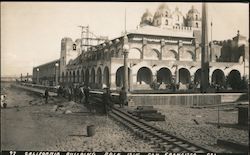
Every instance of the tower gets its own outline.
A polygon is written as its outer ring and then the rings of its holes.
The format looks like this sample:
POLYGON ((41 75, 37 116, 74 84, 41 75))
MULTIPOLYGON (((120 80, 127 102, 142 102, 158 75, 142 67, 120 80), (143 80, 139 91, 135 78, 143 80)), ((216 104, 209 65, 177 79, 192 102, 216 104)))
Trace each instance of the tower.
POLYGON ((172 17, 170 8, 165 4, 161 4, 157 10, 154 15, 153 24, 155 26, 163 28, 161 27, 167 27, 172 28, 172 17))
POLYGON ((153 15, 149 12, 148 8, 145 13, 142 15, 140 25, 141 27, 147 25, 152 25, 153 17, 153 15))
POLYGON ((184 17, 178 7, 176 7, 174 12, 172 14, 173 25, 175 26, 179 26, 180 27, 184 26, 184 17))
POLYGON ((66 66, 69 62, 71 60, 75 59, 77 57, 78 53, 76 49, 77 49, 77 47, 76 43, 73 42, 71 38, 68 38, 66 37, 61 40, 61 47, 60 64, 60 78, 61 76, 60 82, 65 75, 66 67, 66 66))
POLYGON ((186 23, 188 27, 191 27, 195 29, 200 29, 201 27, 201 16, 197 9, 193 6, 192 7, 188 12, 186 20, 186 23))

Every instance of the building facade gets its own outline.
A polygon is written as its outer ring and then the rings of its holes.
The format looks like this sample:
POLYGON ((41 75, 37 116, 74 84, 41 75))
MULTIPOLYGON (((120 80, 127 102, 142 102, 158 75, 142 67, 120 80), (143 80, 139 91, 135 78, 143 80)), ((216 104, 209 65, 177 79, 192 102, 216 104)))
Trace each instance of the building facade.
POLYGON ((57 85, 59 80, 60 80, 59 74, 60 68, 60 60, 58 59, 51 62, 46 63, 33 68, 33 72, 32 79, 33 83, 41 85, 52 86, 53 86, 57 85))
MULTIPOLYGON (((152 89, 152 83, 158 83, 161 89, 174 83, 183 85, 179 89, 188 89, 190 84, 199 84, 201 80, 201 16, 197 9, 193 7, 189 10, 186 16, 177 8, 172 12, 166 4, 161 4, 153 16, 148 10, 142 15, 139 29, 127 32, 128 40, 124 40, 124 36, 118 37, 112 40, 106 41, 97 45, 93 46, 82 52, 78 42, 74 42, 69 38, 63 38, 61 44, 60 71, 60 83, 67 85, 71 85, 75 83, 86 84, 93 88, 100 89, 104 87, 109 87, 114 90, 123 88, 124 70, 124 43, 129 46, 127 63, 128 65, 128 83, 130 91, 137 90, 152 89), (73 51, 73 46, 77 47, 73 51)), ((244 78, 249 79, 249 60, 248 47, 246 39, 238 33, 238 35, 229 43, 217 41, 212 42, 209 47, 210 55, 209 78, 209 83, 231 88, 238 89, 232 82, 236 80, 240 81, 244 78)))

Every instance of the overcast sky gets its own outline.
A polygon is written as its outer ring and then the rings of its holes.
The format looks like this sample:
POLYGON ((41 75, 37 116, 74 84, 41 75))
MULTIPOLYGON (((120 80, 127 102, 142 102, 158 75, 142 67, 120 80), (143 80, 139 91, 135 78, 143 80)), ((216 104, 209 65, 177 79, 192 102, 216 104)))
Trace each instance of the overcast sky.
MULTIPOLYGON (((130 30, 136 29, 136 26, 139 25, 141 16, 148 8, 153 15, 160 3, 159 2, 141 3, 94 2, 92 3, 88 2, 38 2, 1 2, 1 75, 18 75, 27 73, 32 74, 32 67, 60 58, 60 42, 63 37, 70 37, 74 40, 80 37, 80 29, 77 25, 89 25, 91 31, 98 35, 109 36, 110 39, 120 36, 122 31, 124 31, 124 21, 125 7, 127 11, 127 29, 130 30)), ((220 40, 224 40, 231 39, 237 34, 237 30, 240 30, 240 33, 248 38, 249 30, 249 16, 248 3, 208 3, 208 22, 213 21, 213 39, 220 40)), ((201 13, 201 3, 167 3, 172 11, 173 11, 177 5, 184 15, 184 17, 193 4, 201 13)))

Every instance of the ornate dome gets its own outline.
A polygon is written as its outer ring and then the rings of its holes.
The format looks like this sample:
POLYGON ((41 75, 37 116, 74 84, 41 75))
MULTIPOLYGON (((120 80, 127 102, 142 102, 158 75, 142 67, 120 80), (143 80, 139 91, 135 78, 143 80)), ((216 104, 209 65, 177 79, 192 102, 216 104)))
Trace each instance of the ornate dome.
POLYGON ((150 13, 148 9, 147 9, 145 13, 142 15, 140 25, 151 25, 152 23, 153 17, 151 13, 150 13))
POLYGON ((188 14, 192 14, 197 13, 198 14, 199 13, 197 9, 192 5, 191 9, 188 11, 188 14))
POLYGON ((167 4, 164 3, 162 4, 158 7, 158 10, 170 10, 167 4))
POLYGON ((149 10, 147 9, 143 15, 142 14, 142 18, 153 17, 153 16, 149 10))
POLYGON ((164 3, 160 5, 155 13, 154 17, 164 16, 171 17, 171 11, 167 4, 164 3), (166 14, 167 12, 167 16, 166 14))

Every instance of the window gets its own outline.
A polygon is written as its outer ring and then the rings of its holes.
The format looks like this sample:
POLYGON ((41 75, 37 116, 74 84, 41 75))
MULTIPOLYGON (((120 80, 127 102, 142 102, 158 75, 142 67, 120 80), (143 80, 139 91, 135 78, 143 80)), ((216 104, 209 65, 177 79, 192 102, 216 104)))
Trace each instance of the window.
POLYGON ((168 20, 166 20, 165 23, 165 25, 168 25, 168 20))
POLYGON ((197 29, 199 27, 197 22, 196 25, 197 29))
POLYGON ((168 12, 166 10, 165 17, 168 17, 168 12))
POLYGON ((198 20, 198 16, 197 14, 195 19, 198 20))

